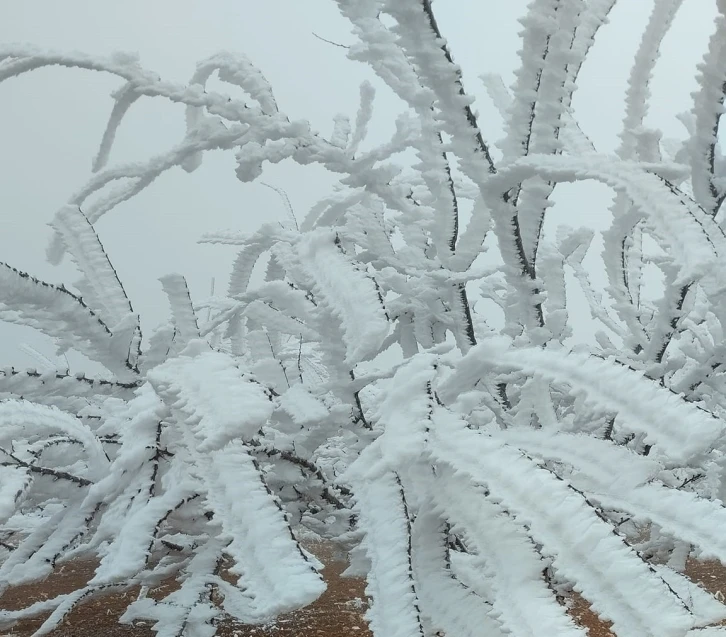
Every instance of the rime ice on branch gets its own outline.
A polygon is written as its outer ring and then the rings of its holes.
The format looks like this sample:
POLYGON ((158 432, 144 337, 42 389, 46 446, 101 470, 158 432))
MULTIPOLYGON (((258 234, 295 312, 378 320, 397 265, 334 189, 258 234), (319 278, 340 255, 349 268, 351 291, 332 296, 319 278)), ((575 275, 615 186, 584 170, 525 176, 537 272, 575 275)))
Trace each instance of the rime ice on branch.
POLYGON ((303 529, 338 543, 352 555, 351 572, 367 574, 370 624, 377 637, 511 635, 522 637, 587 634, 568 613, 566 600, 574 590, 622 637, 725 635, 726 606, 684 575, 686 558, 726 560, 724 480, 726 394, 724 180, 718 133, 724 98, 724 1, 697 78, 686 138, 667 144, 647 126, 651 83, 661 43, 679 14, 680 0, 656 0, 628 79, 623 126, 616 156, 600 154, 578 123, 572 99, 586 59, 617 0, 532 0, 522 22, 520 65, 511 91, 491 75, 484 82, 506 122, 501 153, 489 145, 452 47, 444 38, 431 0, 334 0, 357 38, 348 57, 365 63, 404 103, 390 141, 364 145, 373 111, 374 87, 364 82, 355 119, 338 116, 329 139, 281 111, 263 74, 245 56, 220 53, 201 62, 187 86, 161 80, 131 56, 100 58, 9 45, 0 49, 0 81, 49 65, 109 73, 122 79, 90 180, 59 208, 49 257, 56 262, 68 253, 83 274, 75 293, 0 264, 0 319, 32 326, 105 366, 111 379, 98 380, 57 371, 0 372, 0 590, 43 578, 72 558, 94 558, 99 565, 86 587, 15 611, 0 611, 0 628, 30 616, 48 616, 37 635, 51 632, 77 604, 107 592, 143 586, 121 620, 151 619, 159 636, 211 635, 225 618, 256 624, 312 602, 324 588, 316 560, 297 543, 303 529), (227 294, 194 305, 182 275, 162 278, 172 317, 144 342, 137 317, 95 230, 95 223, 174 166, 193 172, 214 148, 235 152, 239 180, 256 180, 269 162, 317 163, 339 176, 341 182, 299 222, 263 226, 249 237, 231 231, 210 233, 201 240, 237 249, 227 294), (110 165, 118 125, 137 100, 156 97, 186 107, 186 133, 175 147, 143 163, 110 165), (546 221, 558 184, 595 181, 613 189, 612 224, 603 234, 604 287, 585 268, 597 239, 590 227, 551 229, 546 221), (596 337, 586 344, 573 341, 572 287, 582 289, 596 337), (214 73, 247 96, 236 100, 206 87, 214 73), (178 579, 179 589, 156 601, 145 592, 169 577, 178 579))

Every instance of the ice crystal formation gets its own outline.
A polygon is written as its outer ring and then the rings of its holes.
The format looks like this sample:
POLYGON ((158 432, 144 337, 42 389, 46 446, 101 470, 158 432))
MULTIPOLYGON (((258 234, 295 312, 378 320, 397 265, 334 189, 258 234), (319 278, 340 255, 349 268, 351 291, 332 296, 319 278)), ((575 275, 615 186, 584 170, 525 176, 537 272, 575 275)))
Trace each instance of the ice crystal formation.
POLYGON ((0 46, 0 81, 47 66, 66 66, 114 75, 122 79, 89 181, 58 209, 49 259, 73 258, 83 278, 70 288, 52 286, 8 265, 0 264, 0 319, 32 326, 103 365, 110 375, 102 380, 49 369, 0 371, 0 591, 44 578, 70 559, 96 559, 98 566, 84 588, 0 614, 0 628, 27 617, 47 616, 37 635, 48 634, 77 605, 95 596, 142 586, 121 621, 150 620, 158 636, 211 636, 226 617, 257 624, 313 602, 325 588, 317 560, 297 542, 303 528, 338 544, 351 554, 350 574, 366 575, 371 603, 367 618, 376 637, 586 636, 568 612, 567 598, 577 592, 619 637, 695 637, 725 634, 726 606, 684 575, 687 558, 726 561, 724 474, 726 258, 724 164, 718 142, 726 79, 726 2, 721 0, 682 139, 669 141, 647 126, 649 84, 662 40, 676 18, 681 0, 656 0, 630 73, 618 152, 600 154, 579 124, 571 102, 584 61, 616 0, 533 0, 522 20, 519 69, 510 89, 494 76, 484 79, 506 125, 498 148, 485 140, 453 52, 439 30, 431 0, 335 0, 356 36, 348 57, 367 64, 404 104, 392 137, 378 146, 365 139, 375 97, 371 83, 363 84, 355 120, 339 117, 329 138, 314 132, 306 121, 281 111, 262 72, 244 56, 221 53, 201 62, 187 86, 162 80, 132 56, 97 57, 44 51, 23 45, 0 46), (252 235, 214 231, 201 240, 238 247, 226 295, 194 305, 181 274, 162 279, 173 318, 147 337, 95 230, 95 223, 174 166, 193 172, 209 149, 234 152, 240 181, 257 180, 268 162, 318 163, 339 177, 338 187, 311 209, 300 223, 265 224, 252 235), (168 152, 134 164, 109 165, 118 124, 136 101, 149 96, 186 106, 186 135, 168 152), (613 190, 610 226, 602 233, 604 285, 592 283, 584 259, 594 251, 590 227, 546 227, 545 218, 559 183, 597 181, 613 190), (572 340, 571 287, 578 286, 589 305, 595 339, 585 344, 572 340), (233 99, 205 86, 214 74, 246 96, 233 99), (158 600, 145 592, 172 577, 180 586, 158 600), (251 284, 256 264, 263 263, 264 280, 251 284))

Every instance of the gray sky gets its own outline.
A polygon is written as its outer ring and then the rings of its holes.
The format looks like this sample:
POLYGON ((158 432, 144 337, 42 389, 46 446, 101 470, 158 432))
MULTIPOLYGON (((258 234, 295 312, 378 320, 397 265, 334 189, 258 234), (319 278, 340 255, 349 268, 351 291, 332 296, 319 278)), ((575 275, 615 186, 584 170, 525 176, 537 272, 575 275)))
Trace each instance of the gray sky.
MULTIPOLYGON (((365 67, 345 59, 346 50, 318 40, 313 33, 343 44, 352 42, 348 23, 339 16, 332 0, 207 0, 195 3, 189 0, 24 0, 0 3, 0 42, 30 42, 42 47, 105 54, 116 50, 139 51, 142 63, 165 78, 184 82, 193 72, 196 61, 220 50, 243 51, 270 79, 280 107, 293 119, 309 119, 315 129, 328 133, 335 113, 356 114, 359 82, 374 75, 365 67)), ((111 107, 110 93, 120 82, 99 74, 55 68, 38 71, 0 85, 0 259, 49 281, 72 283, 76 277, 70 264, 55 268, 45 262, 44 251, 50 232, 47 224, 72 192, 85 182, 111 107)), ((252 231, 263 221, 283 219, 286 211, 278 195, 263 186, 236 181, 232 154, 207 155, 203 166, 191 176, 177 169, 103 219, 96 228, 143 322, 146 333, 169 313, 157 277, 172 271, 186 275, 196 300, 207 295, 212 276, 224 290, 234 249, 195 244, 201 233, 227 227, 252 231)), ((478 96, 481 129, 492 143, 502 137, 501 122, 485 96, 477 76, 485 72, 499 73, 511 84, 519 46, 517 17, 524 12, 525 0, 479 3, 468 0, 439 0, 433 5, 458 63, 462 64, 467 91, 478 96)), ((574 105, 582 126, 602 152, 613 152, 623 110, 622 98, 629 66, 652 3, 648 0, 620 0, 583 70, 574 105)), ((686 0, 676 25, 668 37, 653 87, 656 110, 649 124, 663 128, 666 136, 683 136, 675 115, 689 108, 695 66, 705 50, 715 10, 715 0, 686 0)), ((159 100, 136 104, 121 129, 110 163, 144 159, 177 143, 183 134, 183 109, 159 100)), ((327 191, 334 180, 317 167, 298 167, 289 163, 267 168, 262 179, 287 191, 299 219, 327 191)), ((558 188, 557 198, 564 203, 555 221, 601 228, 606 221, 607 191, 593 189, 597 204, 586 210, 574 205, 574 187, 558 188)), ((19 328, 0 327, 0 364, 28 365, 34 362, 16 348, 25 339, 49 356, 53 347, 19 328)), ((371 141, 385 141, 401 104, 376 81, 379 91, 371 141)))

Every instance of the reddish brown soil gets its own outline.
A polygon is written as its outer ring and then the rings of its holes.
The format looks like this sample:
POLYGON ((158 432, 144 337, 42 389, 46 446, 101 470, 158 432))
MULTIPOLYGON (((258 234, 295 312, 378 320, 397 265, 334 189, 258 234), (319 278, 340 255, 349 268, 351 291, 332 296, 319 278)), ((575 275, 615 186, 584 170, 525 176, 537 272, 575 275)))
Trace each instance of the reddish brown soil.
MULTIPOLYGON (((222 637, 356 637, 371 637, 362 615, 365 611, 365 584, 362 580, 339 577, 347 564, 336 559, 332 550, 327 545, 315 545, 308 547, 326 564, 323 574, 329 584, 326 592, 311 606, 278 619, 268 626, 244 626, 228 622, 219 627, 218 634, 222 637)), ((132 625, 118 624, 118 619, 139 591, 134 590, 121 594, 99 597, 75 609, 60 626, 49 634, 55 637, 152 637, 156 634, 143 622, 136 622, 132 625)), ((11 610, 23 607, 34 601, 71 591, 85 584, 92 575, 94 567, 91 563, 76 563, 64 567, 44 582, 12 589, 0 598, 0 608, 11 610)), ((0 636, 29 637, 42 623, 44 618, 21 622, 0 636)), ((149 593, 154 597, 169 590, 168 585, 149 593)))
MULTIPOLYGON (((723 602, 726 591, 726 568, 718 562, 713 561, 707 562, 690 561, 687 566, 686 573, 692 580, 697 582, 723 602)), ((594 614, 585 601, 578 595, 572 602, 571 613, 580 624, 588 628, 590 637, 616 637, 609 629, 609 623, 601 620, 594 614)))
MULTIPOLYGON (((223 637, 371 637, 363 616, 365 609, 364 581, 339 577, 346 565, 337 559, 329 546, 321 544, 310 547, 325 564, 324 574, 329 588, 318 601, 309 607, 278 619, 268 626, 243 626, 229 622, 220 626, 218 634, 223 637)), ((118 619, 132 598, 138 593, 134 590, 121 594, 102 597, 81 606, 72 612, 60 627, 49 634, 55 637, 153 637, 154 633, 149 626, 140 621, 130 625, 118 624, 118 619)), ((11 609, 22 607, 31 602, 73 590, 84 584, 91 576, 94 567, 89 563, 77 563, 63 568, 44 582, 11 590, 0 599, 0 608, 11 609)), ((726 594, 726 568, 715 562, 691 562, 687 568, 688 575, 720 598, 726 594)), ((590 637, 614 637, 607 624, 596 617, 582 598, 575 597, 570 611, 577 622, 588 628, 590 637)), ((29 637, 42 624, 43 618, 20 623, 0 637, 29 637)), ((164 592, 168 585, 153 592, 154 596, 164 592)))

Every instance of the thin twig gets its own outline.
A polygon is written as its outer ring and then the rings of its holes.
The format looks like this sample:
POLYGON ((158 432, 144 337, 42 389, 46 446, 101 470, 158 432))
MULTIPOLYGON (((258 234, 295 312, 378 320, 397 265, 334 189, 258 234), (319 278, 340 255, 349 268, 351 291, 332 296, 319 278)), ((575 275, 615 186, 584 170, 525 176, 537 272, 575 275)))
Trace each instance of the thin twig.
POLYGON ((52 477, 56 479, 64 479, 75 483, 81 486, 89 486, 93 483, 88 479, 65 472, 31 464, 20 459, 6 449, 0 448, 0 451, 10 458, 13 463, 0 463, 0 466, 12 466, 15 464, 36 473, 52 477))
POLYGON ((341 48, 350 49, 350 46, 341 44, 327 39, 320 36, 314 32, 312 32, 312 35, 322 41, 333 45, 341 48))

